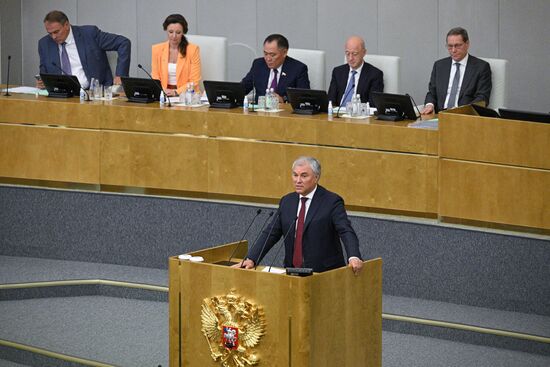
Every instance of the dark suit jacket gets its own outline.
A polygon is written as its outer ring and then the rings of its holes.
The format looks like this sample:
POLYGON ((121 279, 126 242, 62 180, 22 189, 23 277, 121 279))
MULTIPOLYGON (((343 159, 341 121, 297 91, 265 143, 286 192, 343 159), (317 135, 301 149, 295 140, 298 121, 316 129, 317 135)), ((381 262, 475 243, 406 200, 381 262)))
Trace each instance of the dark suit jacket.
MULTIPOLYGON (((307 66, 303 63, 297 60, 287 56, 282 66, 281 74, 279 78, 277 89, 275 92, 281 96, 286 102, 287 98, 286 87, 303 88, 309 89, 310 85, 307 66)), ((256 97, 265 95, 270 71, 264 59, 265 58, 258 58, 253 61, 251 69, 241 81, 245 90, 245 94, 248 94, 255 85, 256 91, 256 97)))
MULTIPOLYGON (((460 93, 458 99, 458 106, 483 101, 488 105, 492 87, 490 66, 487 62, 473 56, 469 55, 468 61, 462 83, 460 93)), ((425 99, 425 104, 429 103, 433 103, 435 107, 435 112, 443 111, 449 82, 452 58, 448 57, 437 61, 434 64, 429 84, 429 90, 425 99)))
MULTIPOLYGON (((344 266, 346 265, 340 240, 344 243, 348 258, 354 256, 361 258, 358 239, 347 216, 343 199, 338 195, 327 190, 321 186, 318 186, 311 203, 305 219, 302 248, 303 258, 303 267, 313 268, 316 273, 344 266)), ((295 232, 299 196, 296 192, 285 195, 280 201, 278 214, 264 230, 250 251, 248 257, 257 264, 270 249, 278 242, 280 238, 288 232, 285 241, 285 256, 284 263, 285 267, 292 267, 295 232), (262 246, 266 243, 263 253, 262 246)))
MULTIPOLYGON (((373 107, 374 105, 371 92, 383 92, 384 87, 383 80, 383 72, 379 69, 368 63, 364 63, 359 79, 357 87, 357 92, 361 97, 361 101, 365 103, 368 101, 373 107)), ((348 64, 344 64, 333 69, 332 76, 328 92, 328 98, 333 104, 334 107, 339 105, 346 90, 350 68, 348 64)))
MULTIPOLYGON (((106 85, 113 85, 113 79, 112 72, 107 59, 106 51, 118 51, 118 58, 116 72, 117 76, 129 76, 131 44, 127 38, 119 35, 103 32, 95 26, 77 26, 71 25, 72 31, 80 59, 85 73, 88 80, 92 78, 99 79, 101 84, 106 85)), ((38 50, 40 58, 40 73, 58 74, 62 73, 59 69, 61 65, 58 44, 48 35, 40 39, 38 45, 38 50), (54 62, 58 67, 53 66, 54 62)))

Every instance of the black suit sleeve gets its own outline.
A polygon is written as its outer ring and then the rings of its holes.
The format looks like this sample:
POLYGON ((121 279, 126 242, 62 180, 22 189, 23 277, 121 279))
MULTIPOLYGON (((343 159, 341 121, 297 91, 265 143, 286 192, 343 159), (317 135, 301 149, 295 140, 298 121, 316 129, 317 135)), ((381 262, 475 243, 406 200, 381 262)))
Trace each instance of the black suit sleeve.
POLYGON ((481 101, 485 101, 488 106, 492 88, 492 84, 491 73, 490 65, 485 62, 481 64, 481 68, 478 81, 477 79, 477 88, 474 100, 471 102, 473 103, 481 101))
POLYGON ((254 61, 249 71, 246 75, 241 81, 241 83, 243 86, 244 91, 245 95, 251 92, 253 88, 254 82, 253 84, 254 78, 255 61, 254 61))
POLYGON ((438 110, 437 95, 437 85, 436 87, 437 78, 436 65, 434 64, 431 74, 428 90, 428 92, 425 98, 425 104, 430 103, 434 104, 434 110, 436 111, 438 110))
POLYGON ((332 74, 331 80, 328 92, 328 100, 333 102, 333 106, 339 106, 340 100, 338 96, 338 90, 336 73, 336 69, 333 69, 332 74))
POLYGON ((296 87, 299 88, 310 89, 310 83, 308 75, 308 69, 306 65, 302 64, 299 71, 298 72, 296 80, 296 87))
POLYGON ((355 232, 352 227, 346 212, 343 199, 338 196, 338 199, 334 202, 331 214, 334 226, 346 250, 347 257, 357 257, 361 260, 361 255, 359 249, 359 241, 355 232))

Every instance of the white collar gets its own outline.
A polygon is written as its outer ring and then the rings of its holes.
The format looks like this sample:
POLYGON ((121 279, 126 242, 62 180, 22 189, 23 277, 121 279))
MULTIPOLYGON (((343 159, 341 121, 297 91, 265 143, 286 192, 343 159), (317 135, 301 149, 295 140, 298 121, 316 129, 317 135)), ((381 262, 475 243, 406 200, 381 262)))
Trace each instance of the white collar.
POLYGON ((306 195, 305 196, 299 195, 301 201, 301 198, 306 197, 307 197, 310 202, 312 201, 310 200, 312 200, 315 193, 318 187, 318 185, 316 185, 314 189, 309 193, 306 195))

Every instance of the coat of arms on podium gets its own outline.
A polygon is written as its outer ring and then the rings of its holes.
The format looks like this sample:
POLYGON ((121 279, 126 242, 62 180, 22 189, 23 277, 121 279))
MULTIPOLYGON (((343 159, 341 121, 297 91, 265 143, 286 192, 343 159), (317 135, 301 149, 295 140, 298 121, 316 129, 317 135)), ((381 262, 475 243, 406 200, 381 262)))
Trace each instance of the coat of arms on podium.
POLYGON ((203 299, 201 315, 202 331, 208 343, 213 361, 220 361, 222 367, 238 367, 255 365, 260 361, 253 348, 258 345, 262 336, 265 332, 265 316, 262 307, 255 304, 236 294, 234 288, 227 295, 208 298, 203 299))

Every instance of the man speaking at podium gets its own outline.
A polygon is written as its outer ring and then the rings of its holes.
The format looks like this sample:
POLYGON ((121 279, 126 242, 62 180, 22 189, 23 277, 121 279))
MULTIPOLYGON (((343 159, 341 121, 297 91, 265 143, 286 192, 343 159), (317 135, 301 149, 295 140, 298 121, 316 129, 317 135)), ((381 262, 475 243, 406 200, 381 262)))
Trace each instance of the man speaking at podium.
POLYGON ((239 266, 249 269, 253 268, 278 241, 284 235, 285 256, 284 263, 285 267, 311 268, 316 272, 321 272, 345 266, 345 261, 340 240, 344 244, 349 261, 349 265, 353 270, 355 274, 359 273, 363 265, 359 249, 359 242, 356 234, 351 225, 346 212, 343 199, 338 195, 327 190, 318 184, 321 174, 321 165, 314 157, 300 157, 292 164, 292 176, 295 192, 285 195, 280 201, 278 213, 270 224, 265 229, 250 250, 248 257, 239 266))

